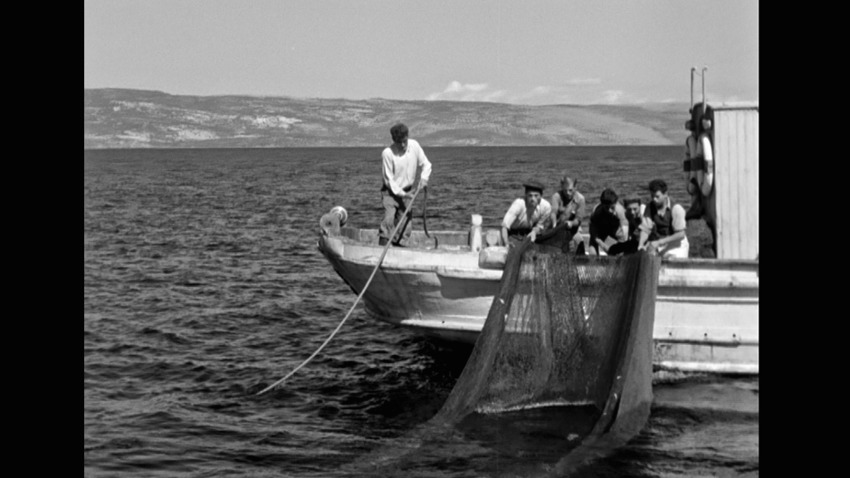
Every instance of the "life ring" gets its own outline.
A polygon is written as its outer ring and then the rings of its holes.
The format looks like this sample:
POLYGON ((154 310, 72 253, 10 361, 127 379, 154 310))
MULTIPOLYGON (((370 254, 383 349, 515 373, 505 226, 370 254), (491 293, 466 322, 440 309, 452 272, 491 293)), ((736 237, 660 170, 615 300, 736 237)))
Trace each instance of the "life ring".
POLYGON ((714 167, 713 150, 710 136, 706 133, 701 133, 697 146, 697 155, 701 160, 701 167, 697 168, 696 179, 703 197, 707 197, 711 194, 713 185, 714 167))
POLYGON ((699 186, 699 191, 703 197, 707 197, 712 193, 714 172, 714 160, 712 134, 714 121, 713 109, 704 102, 696 105, 692 111, 692 119, 697 127, 699 133, 696 146, 699 165, 697 168, 696 181, 699 186))
POLYGON ((685 143, 685 155, 686 159, 684 160, 683 169, 685 173, 686 189, 689 195, 693 196, 699 193, 699 186, 697 180, 698 163, 696 147, 697 142, 695 136, 689 135, 685 143))

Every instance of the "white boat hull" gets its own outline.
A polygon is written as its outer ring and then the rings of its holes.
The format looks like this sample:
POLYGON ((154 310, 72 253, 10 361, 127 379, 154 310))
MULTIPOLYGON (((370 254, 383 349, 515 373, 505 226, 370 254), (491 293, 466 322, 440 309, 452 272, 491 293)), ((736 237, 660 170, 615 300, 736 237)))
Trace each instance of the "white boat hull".
MULTIPOLYGON (((758 262, 742 260, 690 259, 665 259, 660 269, 654 326, 654 362, 658 368, 688 371, 758 374, 758 262)), ((502 270, 483 269, 478 266, 479 254, 461 244, 465 234, 453 232, 433 233, 445 240, 437 249, 407 248, 391 248, 363 297, 365 310, 375 318, 445 340, 474 343, 484 323, 501 278, 502 270)), ((374 231, 345 228, 340 236, 320 236, 319 248, 335 269, 355 293, 361 293, 384 248, 377 245, 374 231)))

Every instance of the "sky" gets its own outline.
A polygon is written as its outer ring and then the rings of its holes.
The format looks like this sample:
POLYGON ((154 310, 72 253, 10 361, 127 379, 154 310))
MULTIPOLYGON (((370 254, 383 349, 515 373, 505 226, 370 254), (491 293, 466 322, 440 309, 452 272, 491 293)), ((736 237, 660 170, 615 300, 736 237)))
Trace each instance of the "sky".
MULTIPOLYGON (((517 104, 634 104, 690 101, 691 68, 705 69, 706 99, 714 103, 759 100, 759 8, 757 0, 190 0, 84 0, 84 88, 151 89, 177 95, 239 95, 314 98, 481 101, 517 104)), ((694 102, 702 99, 702 79, 694 76, 694 102)))

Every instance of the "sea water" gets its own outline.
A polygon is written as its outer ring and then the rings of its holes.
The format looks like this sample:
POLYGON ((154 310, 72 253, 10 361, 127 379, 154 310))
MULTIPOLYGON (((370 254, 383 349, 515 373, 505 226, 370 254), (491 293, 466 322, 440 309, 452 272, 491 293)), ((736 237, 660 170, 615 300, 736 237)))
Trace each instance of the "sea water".
MULTIPOLYGON (((277 149, 87 150, 84 155, 84 466, 85 476, 147 477, 256 476, 320 477, 341 475, 345 466, 430 419, 440 408, 462 370, 471 348, 436 341, 369 319, 360 306, 326 349, 280 388, 258 397, 256 393, 297 366, 323 342, 357 298, 316 249, 319 217, 336 205, 347 208, 349 225, 375 229, 382 218, 380 148, 277 149)), ((417 199, 418 207, 427 206, 428 230, 469 230, 471 214, 481 214, 484 227, 498 225, 512 200, 522 195, 522 181, 533 177, 545 185, 544 197, 550 198, 564 172, 574 177, 590 208, 607 186, 623 197, 636 196, 648 201, 647 183, 657 177, 667 181, 672 199, 688 207, 681 169, 682 150, 679 146, 430 148, 423 145, 433 167, 427 200, 417 199)), ((593 465, 586 476, 758 476, 758 377, 672 376, 656 378, 652 414, 642 433, 613 455, 593 465)), ((406 476, 498 476, 498 472, 456 449, 402 473, 406 476)), ((511 421, 510 434, 487 420, 465 423, 463 433, 507 436, 501 443, 504 460, 517 459, 540 434, 511 421)), ((692 257, 710 254, 710 235, 698 220, 688 224, 692 257)))

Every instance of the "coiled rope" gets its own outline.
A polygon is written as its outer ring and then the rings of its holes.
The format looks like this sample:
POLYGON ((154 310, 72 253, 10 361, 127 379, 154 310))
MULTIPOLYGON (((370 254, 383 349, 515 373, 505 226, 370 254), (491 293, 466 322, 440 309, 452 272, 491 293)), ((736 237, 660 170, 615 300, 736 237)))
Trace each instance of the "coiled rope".
POLYGON ((294 374, 316 356, 330 341, 337 333, 350 316, 356 306, 365 293, 383 261, 388 250, 392 243, 392 238, 394 238, 401 225, 408 223, 405 219, 412 209, 413 204, 422 187, 418 187, 406 209, 402 218, 396 225, 389 238, 376 265, 362 290, 346 315, 326 340, 304 361, 284 377, 257 393, 258 396, 278 386, 294 374))

